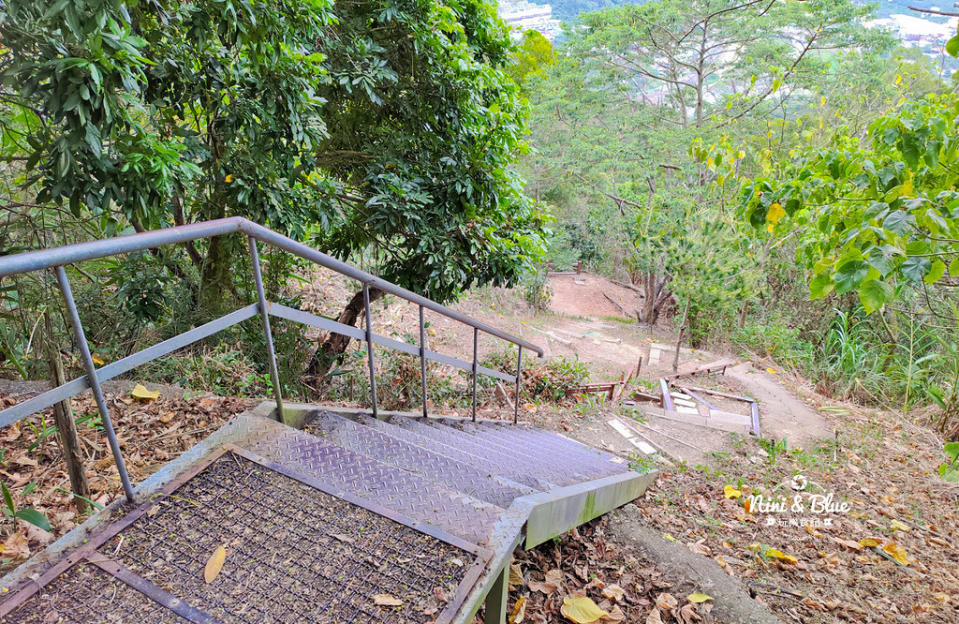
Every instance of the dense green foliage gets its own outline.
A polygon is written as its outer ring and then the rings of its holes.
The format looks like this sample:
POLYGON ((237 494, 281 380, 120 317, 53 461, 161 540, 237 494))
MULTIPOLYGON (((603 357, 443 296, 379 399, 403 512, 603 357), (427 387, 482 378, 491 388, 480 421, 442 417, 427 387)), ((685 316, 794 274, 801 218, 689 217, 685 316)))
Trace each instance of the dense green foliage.
MULTIPOLYGON (((344 259, 363 259, 368 270, 436 300, 448 302, 473 285, 512 284, 542 249, 543 217, 524 193, 511 162, 523 147, 527 111, 509 74, 513 45, 493 6, 484 0, 306 1, 201 0, 189 3, 158 0, 127 4, 119 0, 11 1, 0 8, 0 124, 3 130, 0 157, 6 164, 4 204, 9 213, 0 241, 3 252, 236 215, 245 216, 344 259)), ((182 325, 234 306, 233 300, 249 301, 245 240, 223 237, 173 250, 135 256, 126 271, 111 271, 108 264, 93 270, 122 303, 123 313, 142 323, 136 332, 171 321, 182 325)), ((5 325, 4 349, 10 358, 27 342, 32 319, 19 317, 16 326, 5 325)), ((277 291, 294 267, 287 259, 268 257, 272 288, 277 291)), ((41 291, 18 286, 6 305, 26 315, 23 298, 41 291)))
POLYGON ((956 413, 957 327, 954 274, 949 271, 957 252, 954 145, 958 139, 954 87, 922 53, 898 48, 884 32, 861 25, 875 8, 854 2, 677 2, 662 0, 583 14, 556 50, 557 64, 528 79, 535 155, 525 161, 530 193, 550 204, 559 221, 548 254, 564 264, 584 259, 591 268, 635 283, 648 295, 640 319, 654 324, 664 309, 680 316, 689 304, 688 326, 696 343, 730 340, 819 378, 822 391, 908 408, 925 403, 938 405, 942 426, 956 413))

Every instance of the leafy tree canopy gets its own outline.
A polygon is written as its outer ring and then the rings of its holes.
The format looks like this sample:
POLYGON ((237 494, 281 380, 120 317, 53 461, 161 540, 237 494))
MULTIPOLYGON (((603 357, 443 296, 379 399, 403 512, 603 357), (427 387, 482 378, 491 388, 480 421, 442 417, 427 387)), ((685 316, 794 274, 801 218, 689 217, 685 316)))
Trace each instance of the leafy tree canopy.
MULTIPOLYGON (((0 70, 4 101, 10 106, 8 156, 26 155, 27 183, 35 185, 37 202, 66 203, 72 212, 98 215, 106 228, 131 223, 139 229, 241 214, 299 238, 310 237, 322 248, 344 258, 371 246, 377 248, 375 272, 439 300, 449 300, 473 284, 510 283, 541 246, 542 217, 525 197, 510 162, 522 145, 526 114, 516 87, 504 70, 513 52, 510 40, 492 5, 482 0, 371 2, 204 0, 188 3, 160 0, 128 4, 118 0, 12 0, 0 12, 0 41, 6 50, 0 70)), ((205 286, 201 291, 219 299, 230 274, 232 243, 217 239, 207 247, 189 249, 205 286)))
POLYGON ((956 124, 959 113, 959 96, 949 93, 910 101, 871 123, 865 140, 840 126, 825 147, 798 151, 775 177, 757 176, 743 188, 743 206, 751 223, 782 233, 788 231, 798 235, 797 260, 811 271, 810 291, 813 298, 855 291, 866 311, 874 311, 893 299, 897 289, 935 284, 947 276, 959 277, 959 194, 956 190, 959 140, 956 124))

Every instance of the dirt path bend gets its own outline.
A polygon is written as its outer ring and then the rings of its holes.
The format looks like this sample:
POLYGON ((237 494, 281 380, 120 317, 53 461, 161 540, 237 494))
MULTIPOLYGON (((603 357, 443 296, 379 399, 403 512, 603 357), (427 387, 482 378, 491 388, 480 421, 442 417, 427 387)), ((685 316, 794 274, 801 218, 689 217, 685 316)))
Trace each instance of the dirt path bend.
POLYGON ((765 438, 786 439, 789 447, 800 447, 811 449, 819 442, 833 436, 833 431, 826 419, 784 387, 772 376, 746 362, 727 369, 726 375, 742 384, 758 402, 761 414, 761 423, 765 438))

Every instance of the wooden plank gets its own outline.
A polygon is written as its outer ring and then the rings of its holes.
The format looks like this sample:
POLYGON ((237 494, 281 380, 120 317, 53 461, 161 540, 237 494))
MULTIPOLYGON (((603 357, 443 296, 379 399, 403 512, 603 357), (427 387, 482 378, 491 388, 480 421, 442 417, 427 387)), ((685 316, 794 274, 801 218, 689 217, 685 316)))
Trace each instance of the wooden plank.
POLYGON ((747 397, 699 387, 688 385, 677 386, 685 392, 688 393, 692 391, 714 395, 745 402, 753 402, 753 399, 747 397))
POLYGON ((657 415, 668 420, 673 420, 684 423, 703 427, 707 426, 707 419, 701 416, 695 416, 687 414, 681 414, 673 410, 665 410, 661 413, 657 415))
POLYGON ((662 401, 664 409, 668 411, 673 411, 674 407, 671 396, 670 396, 668 384, 665 378, 660 378, 660 387, 662 395, 662 401))
POLYGON ((723 371, 724 372, 727 367, 736 364, 733 360, 724 359, 713 362, 694 368, 665 375, 663 379, 670 380, 685 376, 691 376, 699 374, 723 371))

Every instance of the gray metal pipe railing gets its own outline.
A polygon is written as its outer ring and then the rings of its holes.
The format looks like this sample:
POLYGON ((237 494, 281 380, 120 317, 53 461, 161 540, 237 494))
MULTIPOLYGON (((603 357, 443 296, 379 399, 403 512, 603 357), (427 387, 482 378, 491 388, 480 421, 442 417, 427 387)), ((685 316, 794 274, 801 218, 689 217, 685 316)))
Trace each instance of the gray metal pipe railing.
POLYGON ((0 257, 0 278, 16 274, 120 254, 237 232, 242 232, 262 242, 281 249, 347 276, 369 286, 399 297, 491 335, 533 351, 542 358, 544 352, 542 348, 382 279, 242 217, 233 217, 168 228, 97 241, 76 244, 0 257))
POLYGON ((133 502, 133 491, 100 384, 135 367, 194 343, 258 314, 262 317, 278 418, 282 417, 282 396, 269 319, 271 315, 338 333, 367 342, 372 412, 377 414, 377 400, 373 345, 378 344, 420 357, 423 417, 427 416, 426 360, 432 360, 470 371, 472 384, 472 417, 476 419, 476 382, 480 373, 517 384, 513 420, 517 422, 522 376, 522 356, 524 348, 543 356, 542 348, 361 270, 241 217, 234 217, 153 231, 0 257, 0 278, 23 273, 54 268, 65 301, 86 374, 32 398, 0 411, 0 428, 92 388, 127 499, 133 502), (257 298, 257 302, 99 368, 95 366, 78 314, 64 267, 69 264, 232 233, 244 233, 247 237, 257 298), (361 282, 364 302, 365 330, 267 301, 264 293, 257 241, 283 250, 361 282), (418 305, 420 338, 418 347, 373 333, 369 288, 376 288, 418 305), (473 352, 472 363, 427 350, 424 327, 425 308, 473 328, 473 352), (478 365, 478 339, 479 331, 519 346, 516 374, 510 375, 478 365))

